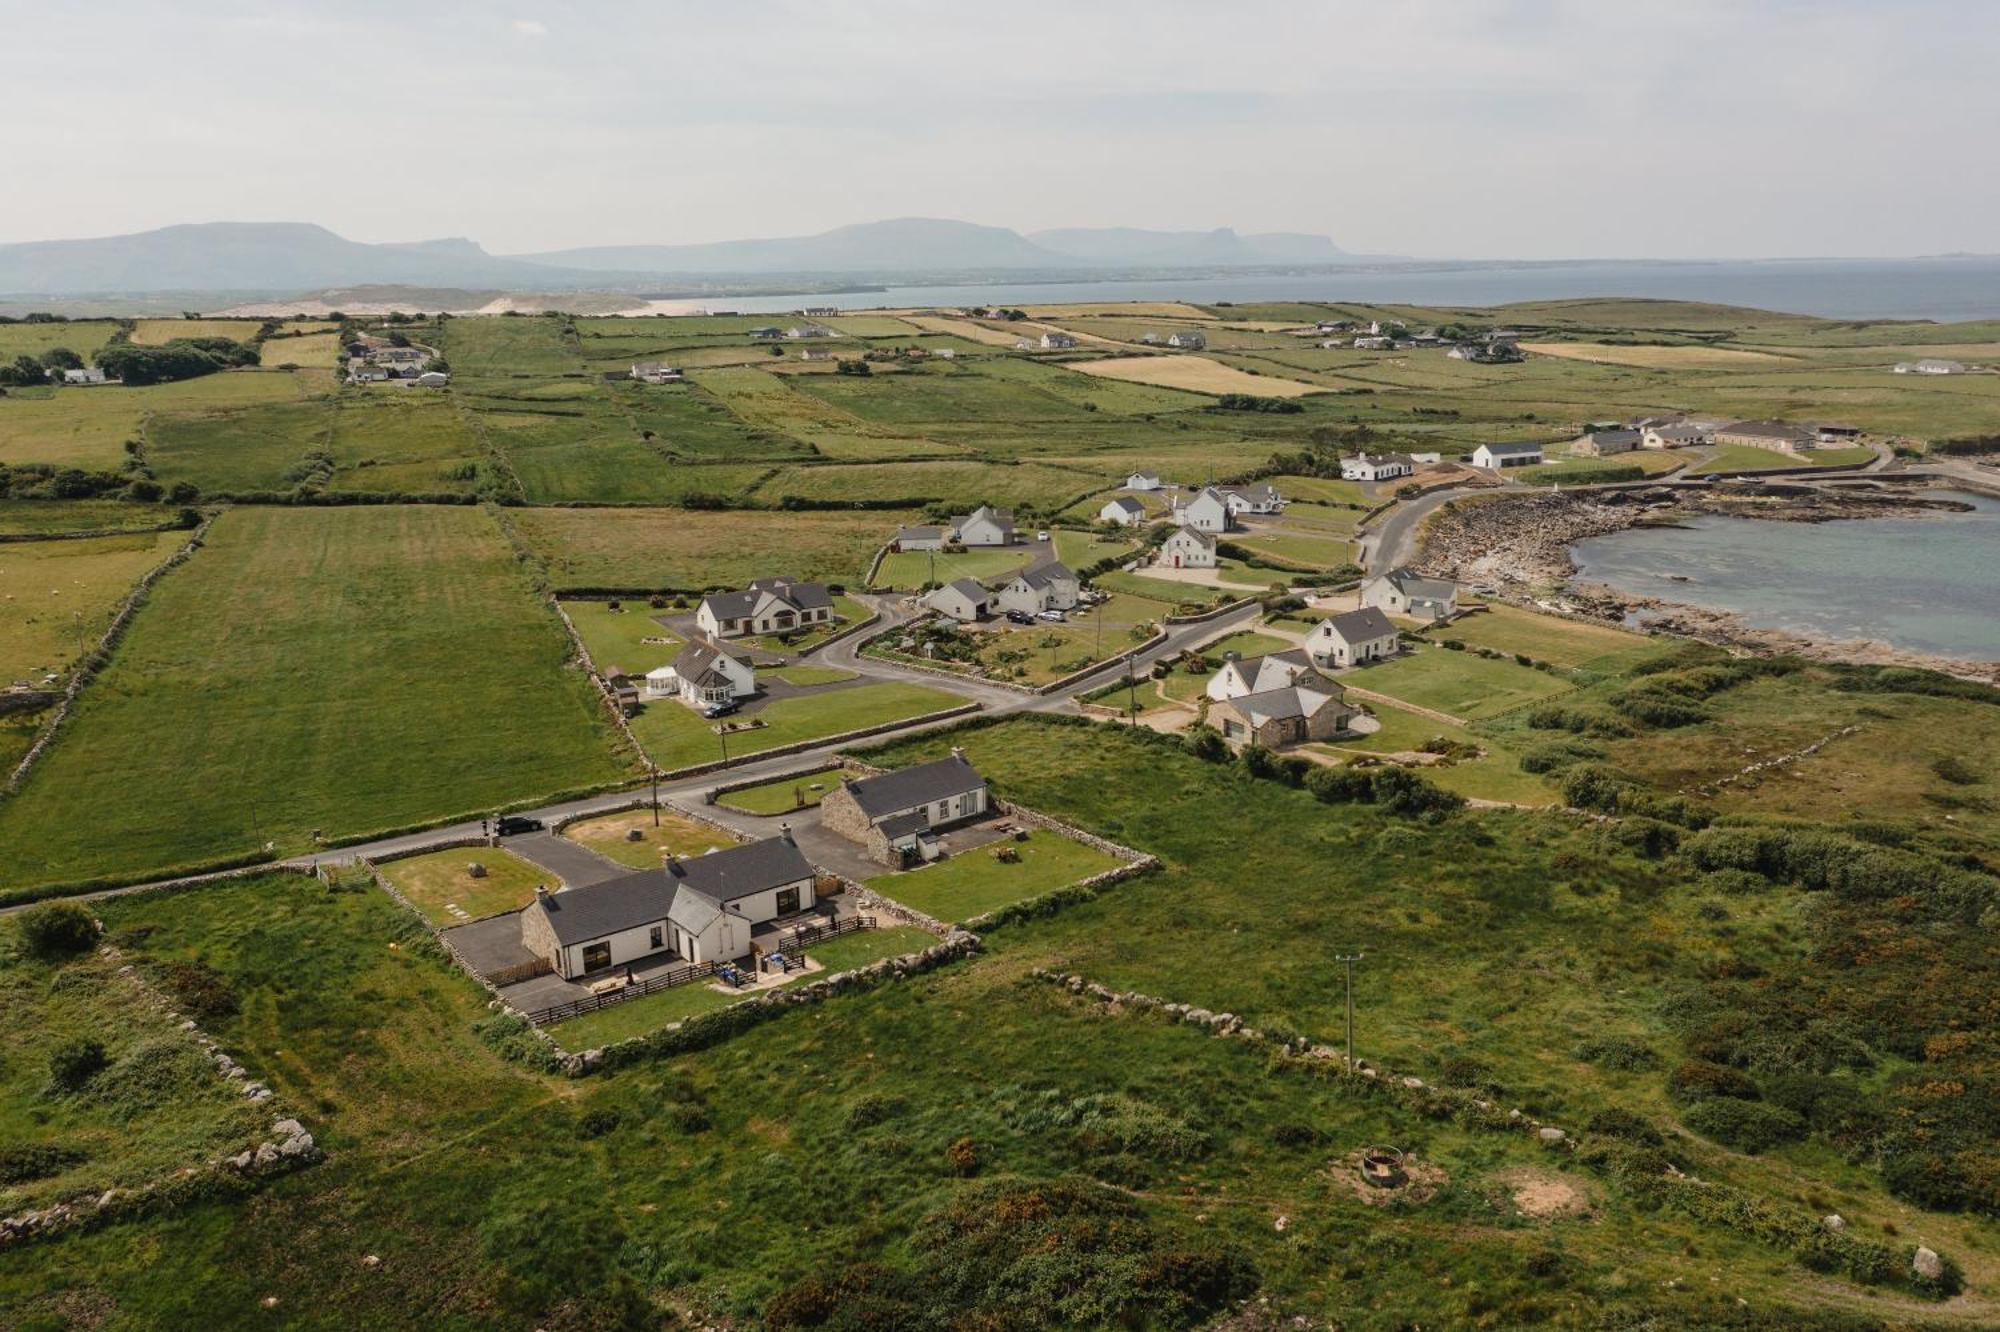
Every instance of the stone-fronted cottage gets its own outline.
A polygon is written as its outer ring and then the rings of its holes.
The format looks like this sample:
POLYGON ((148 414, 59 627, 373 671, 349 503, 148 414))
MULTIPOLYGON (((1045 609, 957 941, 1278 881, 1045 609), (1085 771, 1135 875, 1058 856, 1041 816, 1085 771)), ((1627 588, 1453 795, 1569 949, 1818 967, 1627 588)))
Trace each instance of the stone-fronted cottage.
POLYGON ((553 894, 542 888, 521 915, 521 941, 526 950, 548 961, 556 974, 572 981, 619 966, 677 959, 695 963, 735 961, 756 952, 759 935, 773 939, 785 920, 815 907, 815 872, 798 849, 787 826, 777 837, 692 858, 669 857, 664 866, 553 894))
POLYGON ((1307 742, 1331 740, 1344 734, 1359 710, 1345 701, 1343 689, 1314 674, 1300 684, 1211 702, 1207 720, 1231 747, 1239 749, 1255 744, 1271 750, 1307 742))
POLYGON ((1380 609, 1372 606, 1330 616, 1307 636, 1305 647, 1315 664, 1327 668, 1343 668, 1390 657, 1398 650, 1397 630, 1380 609))
POLYGON ((821 826, 862 846, 880 863, 898 867, 916 860, 934 860, 939 853, 935 831, 984 817, 991 807, 987 782, 965 758, 962 749, 955 748, 947 758, 858 780, 848 780, 821 800, 821 826))

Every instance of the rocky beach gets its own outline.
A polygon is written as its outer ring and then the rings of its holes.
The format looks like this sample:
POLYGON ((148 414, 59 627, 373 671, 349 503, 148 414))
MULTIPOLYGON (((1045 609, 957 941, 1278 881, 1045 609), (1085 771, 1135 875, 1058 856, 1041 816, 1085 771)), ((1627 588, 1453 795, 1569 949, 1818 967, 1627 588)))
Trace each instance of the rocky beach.
POLYGON ((1863 491, 1780 484, 1749 484, 1709 488, 1657 486, 1625 490, 1478 497, 1450 505, 1431 517, 1423 532, 1422 569, 1511 599, 1616 623, 1632 623, 1756 653, 1789 653, 1817 660, 1925 668, 2000 683, 2000 664, 1916 651, 1873 638, 1831 638, 1750 623, 1734 611, 1691 605, 1667 597, 1634 595, 1598 582, 1573 584, 1578 569, 1570 551, 1576 543, 1639 527, 1677 527, 1698 516, 1710 515, 1793 523, 1821 523, 1839 520, 1917 518, 1967 512, 1966 502, 1936 493, 1863 491))

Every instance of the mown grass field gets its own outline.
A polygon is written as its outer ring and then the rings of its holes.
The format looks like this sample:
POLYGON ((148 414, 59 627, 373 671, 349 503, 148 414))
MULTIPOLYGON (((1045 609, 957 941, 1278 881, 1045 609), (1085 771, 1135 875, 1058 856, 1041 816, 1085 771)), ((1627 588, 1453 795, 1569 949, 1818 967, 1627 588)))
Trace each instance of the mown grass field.
POLYGON ((82 654, 94 648, 116 612, 140 578, 159 565, 190 538, 188 532, 147 532, 97 538, 0 543, 0 682, 28 681, 39 684, 45 674, 65 672, 82 654))
POLYGON ((762 815, 774 815, 816 805, 840 783, 839 769, 824 769, 728 792, 718 798, 718 803, 747 812, 762 815))
POLYGON ((0 882, 16 890, 40 883, 169 870, 253 852, 266 843, 287 851, 307 846, 313 833, 355 834, 494 807, 615 779, 626 772, 581 672, 563 668, 568 639, 532 595, 492 520, 476 509, 409 507, 230 511, 217 520, 201 553, 157 585, 109 669, 89 688, 63 736, 18 795, 0 805, 0 882))
POLYGON ((466 847, 435 852, 378 863, 377 868, 435 927, 446 928, 473 919, 520 909, 533 900, 537 885, 554 885, 552 873, 499 847, 466 847), (484 877, 474 877, 468 868, 475 863, 485 868, 484 877))
POLYGON ((13 391, 0 404, 0 463, 44 463, 98 470, 116 470, 124 460, 123 442, 144 438, 144 424, 151 414, 196 411, 221 411, 228 408, 291 401, 321 391, 320 385, 301 375, 257 370, 237 370, 180 382, 136 388, 119 386, 13 391))
POLYGON ((1072 368, 1086 374, 1213 394, 1238 393, 1287 398, 1319 391, 1318 386, 1275 376, 1250 373, 1200 356, 1148 356, 1144 357, 1120 357, 1078 362, 1072 368))
POLYGON ((597 816, 567 824, 562 835, 612 860, 634 869, 658 869, 667 851, 682 856, 696 856, 735 845, 739 840, 713 827, 664 808, 658 811, 644 809, 597 816), (634 830, 640 834, 636 840, 630 835, 634 830))
POLYGON ((1006 841, 956 854, 932 865, 867 880, 866 887, 941 920, 960 921, 1050 892, 1117 866, 1120 861, 1108 854, 1045 829, 1034 829, 1024 841, 1006 841), (1019 860, 1011 862, 997 858, 995 851, 1010 847, 1019 860))
POLYGON ((1520 665, 1511 660, 1496 660, 1465 651, 1451 651, 1438 647, 1419 647, 1405 655, 1359 668, 1338 677, 1344 682, 1465 720, 1491 717, 1523 705, 1560 694, 1574 687, 1566 678, 1520 665))
POLYGON ((741 587, 751 579, 782 572, 839 585, 859 585, 874 556, 906 515, 893 512, 771 514, 685 511, 670 509, 531 509, 511 513, 511 519, 548 567, 551 581, 558 587, 656 588, 694 592, 717 587, 741 587))
MULTIPOLYGON (((835 688, 772 701, 752 714, 763 726, 731 732, 727 738, 727 755, 736 757, 953 708, 967 700, 941 689, 901 682, 878 682, 847 688, 835 688)), ((664 771, 721 759, 725 740, 712 729, 717 725, 675 700, 657 700, 646 704, 631 721, 631 728, 652 759, 664 771)), ((739 714, 725 720, 737 724, 753 718, 739 714)))

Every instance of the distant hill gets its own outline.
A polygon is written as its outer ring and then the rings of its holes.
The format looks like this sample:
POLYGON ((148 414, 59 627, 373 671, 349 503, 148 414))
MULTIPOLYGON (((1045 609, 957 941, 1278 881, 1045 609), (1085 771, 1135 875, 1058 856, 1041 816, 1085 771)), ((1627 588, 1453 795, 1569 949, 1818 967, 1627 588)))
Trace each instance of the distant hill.
POLYGON ((1043 248, 1090 264, 1121 267, 1250 266, 1302 263, 1337 263, 1348 257, 1329 237, 1297 233, 1240 234, 1227 227, 1204 232, 1157 231, 1134 228, 1059 229, 1029 233, 1026 239, 1043 248))
POLYGON ((1072 273, 1095 269, 1195 268, 1341 262, 1344 253, 1327 237, 1295 234, 1240 235, 1228 227, 1206 232, 1171 232, 1124 228, 1055 230, 1026 236, 1009 229, 943 219, 905 218, 848 226, 809 236, 677 245, 592 247, 501 257, 464 238, 376 244, 355 242, 309 223, 210 223, 173 226, 129 235, 0 245, 0 293, 25 296, 186 292, 289 293, 364 284, 548 292, 683 276, 939 275, 990 272, 1072 273))
POLYGON ((131 235, 0 245, 0 292, 30 294, 118 292, 298 290, 361 283, 513 287, 575 283, 579 275, 511 259, 492 257, 472 241, 461 239, 382 244, 353 243, 318 225, 301 223, 207 223, 172 226, 131 235))

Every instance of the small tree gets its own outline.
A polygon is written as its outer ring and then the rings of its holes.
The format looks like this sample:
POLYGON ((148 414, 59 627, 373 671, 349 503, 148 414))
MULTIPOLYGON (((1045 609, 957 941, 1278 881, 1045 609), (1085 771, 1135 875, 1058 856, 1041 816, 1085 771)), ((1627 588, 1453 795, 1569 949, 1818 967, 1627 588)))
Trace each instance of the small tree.
POLYGON ((40 904, 23 912, 19 918, 19 927, 23 943, 31 955, 45 960, 71 956, 84 952, 95 944, 99 931, 96 920, 85 908, 74 902, 59 901, 40 904))

